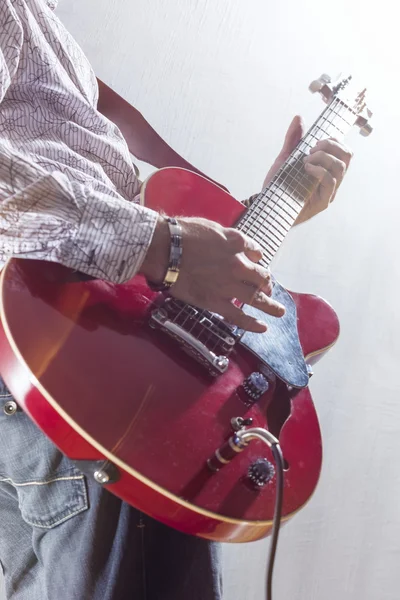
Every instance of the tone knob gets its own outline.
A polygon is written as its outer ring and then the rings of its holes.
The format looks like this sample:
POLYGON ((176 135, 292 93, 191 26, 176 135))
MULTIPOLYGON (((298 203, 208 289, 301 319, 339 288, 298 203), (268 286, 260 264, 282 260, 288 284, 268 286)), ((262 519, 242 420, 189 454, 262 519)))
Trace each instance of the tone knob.
POLYGON ((266 378, 262 373, 258 372, 253 372, 245 379, 242 385, 242 388, 245 393, 246 398, 243 398, 246 404, 252 404, 255 402, 268 390, 269 386, 268 380, 266 378))
POLYGON ((264 458, 260 458, 255 461, 248 469, 248 477, 252 484, 258 489, 262 487, 267 483, 274 477, 275 471, 273 464, 264 458))

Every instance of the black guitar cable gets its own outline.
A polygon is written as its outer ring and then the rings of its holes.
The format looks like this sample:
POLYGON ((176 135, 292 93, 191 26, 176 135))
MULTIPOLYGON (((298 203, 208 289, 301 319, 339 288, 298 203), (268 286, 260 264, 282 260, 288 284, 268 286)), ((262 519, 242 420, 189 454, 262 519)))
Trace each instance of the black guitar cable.
POLYGON ((239 430, 236 434, 237 438, 242 444, 246 444, 253 439, 257 439, 267 444, 271 449, 276 465, 276 490, 275 505, 269 555, 267 566, 266 591, 266 600, 272 600, 272 579, 278 539, 280 527, 283 501, 284 473, 284 461, 281 449, 279 444, 279 440, 266 429, 255 427, 257 428, 243 429, 239 430))
POLYGON ((275 507, 273 521, 273 525, 267 566, 266 589, 266 596, 267 600, 272 600, 272 579, 278 539, 280 529, 283 498, 283 494, 284 476, 283 478, 284 462, 282 452, 278 443, 272 443, 271 448, 276 464, 276 492, 275 507))

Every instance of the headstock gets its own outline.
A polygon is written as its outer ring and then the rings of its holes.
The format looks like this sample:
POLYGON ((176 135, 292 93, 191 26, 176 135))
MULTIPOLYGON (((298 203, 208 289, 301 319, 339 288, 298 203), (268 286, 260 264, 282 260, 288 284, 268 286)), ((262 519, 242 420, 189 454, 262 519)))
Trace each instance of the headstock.
POLYGON ((366 88, 357 93, 354 89, 354 85, 350 85, 352 82, 352 76, 345 78, 339 78, 333 83, 329 75, 323 74, 309 85, 309 90, 313 93, 320 93, 325 103, 330 104, 335 98, 339 98, 342 103, 347 107, 352 117, 354 116, 354 124, 360 127, 360 135, 367 136, 371 133, 373 129, 369 122, 372 113, 365 102, 366 88))

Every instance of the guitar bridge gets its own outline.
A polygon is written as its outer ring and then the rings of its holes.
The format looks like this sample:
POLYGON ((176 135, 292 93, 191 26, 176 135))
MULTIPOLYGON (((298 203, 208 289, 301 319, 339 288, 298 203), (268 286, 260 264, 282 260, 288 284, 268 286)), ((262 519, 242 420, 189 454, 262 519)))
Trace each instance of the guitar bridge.
POLYGON ((213 375, 223 374, 229 367, 229 355, 241 335, 235 327, 228 324, 219 316, 209 311, 199 309, 168 296, 164 301, 163 304, 152 311, 149 324, 153 329, 159 329, 177 341, 182 349, 194 358, 201 364, 213 375))

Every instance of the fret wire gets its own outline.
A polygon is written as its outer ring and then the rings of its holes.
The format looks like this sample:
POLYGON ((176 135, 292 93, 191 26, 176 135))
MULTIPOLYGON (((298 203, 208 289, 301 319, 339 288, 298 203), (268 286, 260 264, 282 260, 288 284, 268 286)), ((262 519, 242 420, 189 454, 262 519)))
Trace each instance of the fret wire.
MULTIPOLYGON (((293 195, 297 190, 299 184, 309 194, 309 190, 298 180, 296 182, 296 188, 290 194, 287 190, 287 186, 285 189, 282 186, 288 178, 288 174, 286 174, 286 178, 281 182, 280 181, 278 186, 277 184, 272 182, 270 189, 274 191, 275 196, 279 199, 283 199, 290 208, 296 212, 296 210, 288 201, 278 194, 278 191, 288 195, 290 199, 294 202, 301 208, 301 204, 293 195)), ((290 177, 294 174, 300 175, 302 172, 295 168, 291 167, 290 177)))
MULTIPOLYGON (((272 192, 272 188, 268 188, 268 193, 272 193, 270 199, 266 193, 264 197, 269 199, 271 200, 274 196, 276 197, 277 196, 277 192, 272 192)), ((293 219, 293 215, 287 210, 286 210, 285 206, 282 206, 281 204, 281 209, 288 215, 289 219, 293 219)), ((296 211, 289 205, 291 204, 286 203, 289 209, 292 209, 295 213, 296 211)), ((279 190, 277 191, 281 191, 283 190, 279 190)))
MULTIPOLYGON (((276 217, 272 216, 272 211, 277 212, 276 205, 275 203, 275 205, 271 207, 270 211, 265 214, 264 220, 268 225, 271 228, 271 225, 274 226, 274 219, 276 222, 276 217)), ((292 223, 290 224, 289 225, 288 229, 284 229, 284 233, 281 241, 279 242, 281 243, 286 236, 287 234, 294 222, 297 215, 296 216, 292 218, 292 223)), ((275 236, 273 232, 270 228, 268 231, 271 231, 271 234, 278 239, 279 239, 276 234, 275 236)), ((261 223, 259 225, 259 231, 263 225, 263 221, 261 219, 261 223)), ((280 231, 280 235, 282 236, 282 234, 280 231)))
MULTIPOLYGON (((279 211, 279 213, 274 209, 276 208, 272 207, 272 211, 273 209, 279 217, 280 216, 285 223, 289 226, 289 229, 292 225, 292 223, 285 218, 279 211)), ((286 210, 284 206, 280 206, 281 210, 286 213, 291 221, 293 218, 293 216, 286 210)), ((259 215, 261 215, 261 212, 263 211, 260 211, 259 215)))
MULTIPOLYGON (((344 113, 350 112, 351 113, 355 116, 357 116, 356 112, 350 107, 343 102, 339 97, 338 100, 336 107, 337 109, 338 107, 340 111, 343 107, 344 109, 344 113)), ((347 122, 347 123, 350 127, 352 124, 352 122, 347 122)), ((342 117, 341 117, 342 119, 344 118, 342 117)), ((338 114, 340 113, 335 113, 338 114)))
POLYGON ((350 127, 351 125, 352 124, 340 114, 339 113, 335 113, 339 119, 341 119, 346 125, 350 127))
MULTIPOLYGON (((329 123, 329 126, 334 128, 339 131, 343 136, 344 134, 344 133, 338 126, 333 123, 329 123)), ((326 133, 329 137, 330 133, 329 131, 328 131, 326 133)))
MULTIPOLYGON (((280 208, 289 216, 287 217, 292 220, 297 217, 297 211, 287 202, 285 202, 286 207, 281 205, 280 204, 280 208), (295 214, 295 218, 286 208, 291 209, 295 214)), ((271 207, 269 202, 264 203, 259 203, 259 205, 255 207, 254 212, 260 209, 256 214, 256 216, 261 216, 261 214, 266 208, 270 208, 270 210, 274 208, 273 206, 271 207)), ((283 196, 279 196, 278 192, 283 191, 279 189, 275 193, 271 192, 272 194, 268 200, 272 200, 278 198, 279 200, 283 196)), ((275 204, 277 203, 275 200, 275 204)))
MULTIPOLYGON (((287 234, 291 226, 290 224, 287 229, 282 226, 283 225, 278 222, 280 227, 280 229, 277 228, 276 223, 277 222, 276 218, 272 217, 274 220, 273 221, 269 220, 272 215, 268 215, 265 217, 265 221, 269 224, 267 225, 274 227, 279 235, 282 236, 282 240, 279 240, 281 243, 287 234)), ((245 230, 241 230, 244 231, 245 233, 245 230)))
MULTIPOLYGON (((280 216, 278 212, 276 217, 272 215, 272 210, 271 211, 267 217, 266 218, 266 219, 273 218, 275 223, 278 223, 280 228, 282 228, 282 229, 284 233, 284 237, 286 236, 291 226, 292 225, 288 224, 288 228, 286 228, 276 219, 280 216)), ((270 225, 274 224, 272 223, 274 222, 269 222, 270 225)), ((275 211, 275 209, 273 209, 274 213, 275 211)))
MULTIPOLYGON (((269 246, 275 253, 276 249, 275 247, 273 246, 277 244, 273 241, 274 240, 262 238, 259 240, 256 241, 262 245, 263 244, 269 246)), ((263 248, 266 249, 267 251, 267 248, 263 248)))
MULTIPOLYGON (((278 241, 278 247, 283 242, 284 236, 281 238, 272 230, 268 228, 265 227, 264 224, 265 223, 267 219, 265 219, 261 225, 260 231, 262 228, 267 231, 269 235, 270 235, 278 241)), ((271 241, 275 243, 274 240, 271 240, 271 241)), ((285 235, 286 235, 287 232, 285 232, 285 235)))
POLYGON ((274 255, 279 247, 278 245, 275 249, 272 240, 270 244, 270 242, 269 239, 263 238, 260 239, 262 240, 258 240, 257 238, 257 242, 267 251, 269 251, 268 248, 272 249, 274 255), (265 244, 268 247, 266 248, 265 249, 265 244), (263 245, 264 243, 264 247, 263 245))
MULTIPOLYGON (((292 176, 292 172, 295 175, 303 175, 302 171, 299 170, 293 167, 291 167, 291 173, 287 173, 287 177, 292 176)), ((308 195, 309 191, 308 189, 300 180, 296 180, 296 190, 298 186, 302 187, 307 193, 308 195)), ((287 190, 289 186, 289 184, 286 188, 282 188, 282 192, 283 191, 289 195, 291 195, 287 190)), ((278 186, 280 187, 284 184, 283 183, 278 186)), ((294 190, 290 193, 294 193, 295 190, 294 190)))
POLYGON ((309 191, 308 187, 303 184, 304 179, 305 180, 309 182, 308 183, 312 184, 313 182, 312 180, 308 179, 308 177, 307 173, 303 170, 302 169, 302 165, 299 170, 297 167, 291 167, 292 171, 292 173, 294 173, 297 175, 301 175, 301 181, 300 178, 295 182, 297 183, 296 188, 297 190, 298 185, 299 185, 304 188, 304 189, 308 195, 309 191))
MULTIPOLYGON (((286 199, 278 195, 277 191, 273 193, 270 186, 260 194, 260 200, 256 200, 257 204, 253 210, 249 209, 245 214, 246 216, 238 223, 239 228, 243 222, 243 226, 247 227, 250 233, 255 221, 256 214, 255 210, 260 206, 260 215, 264 208, 268 207, 269 211, 266 218, 272 217, 272 211, 276 212, 285 222, 286 220, 277 211, 276 206, 278 205, 280 209, 284 211, 294 222, 298 214, 295 208, 288 203, 286 199), (284 202, 288 209, 292 210, 297 215, 294 217, 281 205, 280 200, 284 202), (268 193, 272 193, 271 201, 274 196, 278 197, 272 205, 268 200, 268 193)), ((268 267, 279 247, 275 248, 263 237, 259 242, 265 253, 260 262, 261 265, 268 267)), ((299 143, 297 148, 293 151, 292 156, 297 152, 305 154, 301 149, 303 146, 311 148, 311 144, 307 141, 305 136, 299 143)), ((349 110, 347 106, 339 99, 334 99, 326 109, 326 113, 335 109, 340 103, 347 110, 349 110), (340 100, 334 105, 335 100, 340 100)), ((280 169, 276 175, 273 181, 279 177, 284 169, 280 169)), ((205 314, 206 311, 200 309, 200 314, 205 314)), ((356 117, 354 110, 350 109, 350 112, 356 117)), ((286 194, 284 190, 279 190, 279 186, 277 186, 278 190, 286 194)), ((325 121, 325 110, 322 116, 325 121)), ((262 224, 261 218, 258 224, 262 224)), ((288 222, 290 230, 291 225, 288 222)), ((348 123, 349 127, 352 124, 348 123)), ((333 113, 337 116, 337 113, 333 113)))
POLYGON ((274 248, 265 243, 265 239, 264 238, 258 242, 263 250, 264 252, 263 254, 268 256, 268 258, 273 257, 277 250, 277 249, 274 248))
POLYGON ((259 243, 263 251, 263 257, 265 257, 269 260, 272 260, 273 256, 276 254, 277 250, 278 249, 273 249, 272 251, 267 247, 260 242, 259 243))
MULTIPOLYGON (((283 208, 280 201, 286 202, 284 198, 278 198, 276 202, 271 206, 269 207, 269 211, 266 211, 265 218, 271 218, 275 220, 279 217, 282 217, 278 209, 283 208)), ((286 234, 292 226, 298 215, 297 211, 293 207, 293 212, 294 214, 290 216, 291 221, 289 222, 284 219, 287 226, 287 229, 280 221, 279 223, 281 227, 285 229, 286 234)))
MULTIPOLYGON (((298 217, 298 213, 295 207, 290 204, 283 196, 282 194, 288 195, 292 201, 296 202, 300 207, 300 203, 296 200, 294 198, 290 197, 287 191, 281 188, 280 186, 276 186, 276 190, 272 188, 274 187, 270 187, 269 190, 275 198, 275 202, 271 205, 267 201, 262 208, 270 209, 266 213, 267 216, 278 204, 279 200, 283 200, 287 208, 291 210, 295 213, 294 217, 280 203, 278 208, 282 208, 288 215, 292 220, 298 217)), ((271 201, 274 198, 270 198, 271 201)))
MULTIPOLYGON (((325 135, 329 135, 329 132, 324 130, 322 127, 317 126, 317 128, 321 130, 325 135)), ((341 134, 344 135, 344 133, 338 126, 331 124, 333 126, 339 131, 340 131, 341 134)))
MULTIPOLYGON (((348 128, 351 127, 351 123, 346 120, 340 113, 339 111, 344 107, 344 112, 346 113, 348 109, 344 103, 340 101, 337 105, 336 108, 338 108, 338 110, 334 110, 334 113, 335 117, 340 119, 345 123, 348 128), (343 106, 339 106, 340 103, 343 106)), ((341 130, 335 123, 330 123, 344 136, 346 132, 341 130)))
MULTIPOLYGON (((271 235, 278 239, 280 243, 281 243, 287 234, 290 229, 291 225, 286 229, 283 228, 277 229, 275 222, 271 220, 270 216, 265 217, 265 221, 270 229, 271 230, 271 227, 275 228, 275 229, 277 233, 275 234, 271 231, 271 235)), ((244 229, 242 232, 247 233, 248 230, 244 229)))
MULTIPOLYGON (((272 212, 276 213, 277 217, 280 217, 288 227, 290 229, 293 223, 293 218, 297 218, 290 215, 291 221, 290 223, 281 213, 276 210, 275 206, 272 207, 271 208, 270 213, 272 216, 272 212)), ((287 214, 288 214, 285 208, 281 205, 280 204, 280 208, 287 214)), ((283 227, 285 226, 283 225, 282 225, 283 227)))
MULTIPOLYGON (((306 173, 300 169, 296 168, 300 160, 300 157, 297 161, 296 159, 295 165, 290 165, 290 169, 287 169, 286 173, 287 177, 290 177, 293 173, 297 175, 302 175, 303 179, 304 178, 308 175, 306 173)), ((307 191, 308 192, 308 188, 305 188, 307 191)), ((301 181, 297 182, 301 184, 301 181)), ((285 181, 281 182, 284 183, 284 182, 285 181)))
POLYGON ((277 251, 278 250, 274 250, 272 251, 267 248, 260 243, 259 243, 263 251, 263 256, 260 262, 262 262, 263 259, 267 259, 270 262, 273 258, 277 251))
MULTIPOLYGON (((330 120, 324 115, 322 115, 320 120, 326 123, 328 123, 329 126, 334 127, 343 135, 345 134, 335 123, 330 120)), ((334 116, 339 118, 345 122, 347 126, 351 125, 335 110, 337 108, 339 103, 334 107, 333 112, 334 116)), ((324 130, 317 122, 315 126, 322 131, 327 135, 329 135, 329 132, 325 131, 324 130)))
MULTIPOLYGON (((347 114, 352 114, 353 116, 357 116, 357 114, 352 108, 347 105, 340 99, 337 105, 339 107, 340 104, 340 109, 343 108, 344 108, 344 113, 347 114)), ((352 121, 347 121, 347 123, 350 127, 353 125, 353 121, 351 120, 352 121)))
MULTIPOLYGON (((261 225, 259 231, 259 233, 263 232, 269 236, 271 232, 270 233, 270 229, 269 229, 262 224, 261 225)), ((278 249, 281 244, 284 238, 281 240, 279 240, 279 242, 278 249)), ((286 234, 288 233, 287 231, 286 234)))
MULTIPOLYGON (((271 225, 275 222, 277 222, 277 218, 281 215, 277 212, 276 206, 275 204, 265 216, 265 221, 269 220, 267 224, 271 225), (272 223, 270 220, 268 219, 272 219, 272 223)), ((292 221, 291 223, 287 223, 287 227, 284 227, 278 220, 278 222, 280 226, 284 232, 284 235, 286 235, 292 226, 294 222, 298 215, 296 213, 296 215, 292 217, 292 221)))
MULTIPOLYGON (((292 214, 291 218, 293 219, 297 218, 298 214, 298 208, 301 208, 302 204, 295 198, 291 196, 290 197, 289 201, 280 194, 277 191, 276 196, 276 200, 273 206, 279 205, 280 207, 279 200, 283 201, 286 205, 288 207, 293 211, 294 215, 294 217, 292 214), (299 206, 293 206, 295 202, 299 206)), ((281 192, 288 195, 286 191, 284 190, 278 190, 281 192)), ((271 211, 273 207, 271 207, 270 211, 271 211)))
MULTIPOLYGON (((279 203, 280 200, 282 200, 287 208, 293 211, 294 216, 286 210, 285 211, 289 216, 291 220, 298 217, 298 213, 295 207, 287 200, 283 196, 283 194, 290 195, 284 190, 278 188, 274 194, 274 198, 272 198, 276 201, 272 204, 268 202, 265 207, 267 210, 266 214, 269 214, 277 205, 282 208, 282 204, 279 203)), ((290 200, 294 200, 294 199, 290 197, 290 200)))
POLYGON ((265 256, 263 255, 262 259, 261 259, 259 264, 265 268, 267 268, 268 269, 274 257, 274 255, 272 256, 265 256))
POLYGON ((317 124, 313 127, 317 130, 315 138, 319 141, 321 140, 324 135, 327 136, 329 136, 329 131, 327 131, 324 127, 325 123, 323 123, 320 125, 317 124), (321 134, 322 132, 322 136, 321 134))
POLYGON ((320 138, 316 136, 311 132, 310 132, 307 137, 310 137, 314 139, 315 140, 319 141, 320 139, 320 138))
MULTIPOLYGON (((277 182, 282 175, 286 162, 275 176, 268 189, 272 190, 272 186, 275 185, 277 189, 281 190, 282 192, 287 193, 286 190, 282 190, 282 185, 287 181, 288 175, 284 175, 284 179, 277 186, 277 182)), ((331 113, 335 114, 334 111, 338 103, 335 98, 327 108, 324 112, 322 116, 324 120, 328 121, 325 114, 331 113)), ((253 232, 252 230, 255 220, 250 223, 248 231, 254 237, 260 229, 263 220, 259 219, 258 226, 253 232)), ((284 199, 283 200, 296 214, 296 209, 292 206, 289 205, 287 201, 280 196, 280 198, 275 190, 275 194, 279 198, 273 203, 272 208, 279 202, 279 199, 284 199)), ((310 147, 312 146, 307 140, 308 134, 299 142, 299 148, 304 145, 310 147)), ((296 198, 291 198, 298 206, 301 210, 302 206, 296 198)), ((266 239, 262 240, 275 251, 276 254, 277 249, 274 250, 273 246, 270 245, 266 239)), ((265 196, 266 195, 262 194, 262 201, 265 201, 265 196)), ((245 223, 247 219, 244 216, 243 222, 245 223)), ((268 214, 268 217, 271 213, 271 207, 268 214)), ((318 137, 311 135, 316 139, 320 139, 318 137)), ((291 168, 292 172, 297 169, 291 168)), ((297 149, 297 147, 292 154, 293 155, 297 149)), ((252 210, 250 214, 255 214, 252 210)), ((261 202, 256 201, 257 205, 261 202)), ((266 204, 268 208, 268 201, 266 204)), ((312 131, 313 127, 309 130, 312 131)), ((309 191, 307 188, 307 194, 309 191)), ((316 122, 318 123, 320 119, 316 122)), ((297 170, 298 174, 300 172, 297 170)))

